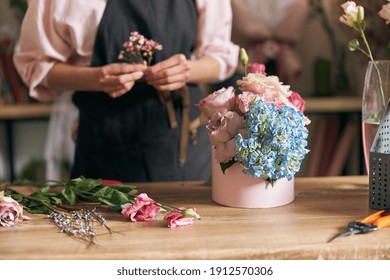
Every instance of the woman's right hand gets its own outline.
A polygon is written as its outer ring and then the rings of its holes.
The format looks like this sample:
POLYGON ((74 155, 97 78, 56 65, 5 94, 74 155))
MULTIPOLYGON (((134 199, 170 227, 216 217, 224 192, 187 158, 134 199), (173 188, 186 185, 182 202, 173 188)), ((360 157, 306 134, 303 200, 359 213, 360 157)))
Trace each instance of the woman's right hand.
POLYGON ((133 87, 135 82, 143 77, 143 73, 147 68, 147 66, 143 64, 116 63, 115 63, 100 67, 100 76, 99 81, 101 90, 107 93, 110 97, 115 98, 122 96, 126 93, 133 87))

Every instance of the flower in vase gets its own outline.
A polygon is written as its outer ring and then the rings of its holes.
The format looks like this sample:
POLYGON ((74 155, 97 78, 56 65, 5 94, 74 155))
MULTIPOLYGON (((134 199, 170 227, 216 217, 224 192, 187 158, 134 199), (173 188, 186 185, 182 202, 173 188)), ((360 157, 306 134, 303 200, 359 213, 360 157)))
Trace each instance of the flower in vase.
MULTIPOLYGON (((387 104, 383 88, 382 80, 377 63, 376 62, 369 44, 365 33, 366 25, 364 14, 364 8, 353 1, 347 1, 340 6, 344 9, 344 14, 340 17, 340 21, 358 32, 362 41, 364 45, 364 48, 361 47, 358 39, 351 40, 348 44, 350 51, 354 51, 358 50, 368 57, 372 62, 378 77, 382 106, 384 110, 387 104)), ((382 4, 382 9, 378 12, 379 16, 386 20, 388 24, 390 17, 390 4, 388 3, 383 5, 382 4)), ((389 44, 388 50, 390 46, 389 44)))
POLYGON ((364 8, 361 6, 357 6, 355 2, 353 1, 348 1, 341 5, 344 10, 344 15, 340 16, 340 21, 349 26, 353 28, 357 28, 358 29, 362 27, 364 28, 363 24, 364 22, 364 8))
MULTIPOLYGON (((305 103, 299 93, 290 91, 290 86, 282 84, 277 76, 266 76, 264 65, 247 63, 244 59, 243 64, 246 71, 250 72, 237 82, 238 88, 230 87, 221 89, 204 98, 198 105, 201 112, 201 121, 209 131, 209 139, 215 150, 215 158, 220 164, 223 172, 234 163, 243 165, 243 173, 256 178, 262 178, 271 183, 282 178, 292 179, 293 175, 298 172, 303 159, 308 152, 306 148, 307 144, 308 131, 306 127, 311 121, 303 114, 305 103)), ((245 52, 241 51, 241 57, 245 58, 245 52)))

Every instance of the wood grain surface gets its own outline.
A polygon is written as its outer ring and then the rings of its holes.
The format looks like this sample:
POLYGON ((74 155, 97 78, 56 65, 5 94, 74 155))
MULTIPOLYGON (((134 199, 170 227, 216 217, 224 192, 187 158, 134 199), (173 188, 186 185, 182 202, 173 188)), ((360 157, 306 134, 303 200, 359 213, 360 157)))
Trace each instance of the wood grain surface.
POLYGON ((0 227, 0 259, 100 259, 104 260, 117 259, 240 259, 297 259, 301 260, 320 259, 390 259, 390 228, 385 228, 373 233, 344 237, 327 244, 327 241, 345 227, 348 222, 375 212, 368 207, 368 176, 344 176, 342 177, 295 178, 295 200, 289 205, 268 209, 240 209, 221 206, 211 201, 211 187, 204 186, 202 182, 146 183, 135 184, 141 192, 145 192, 157 201, 181 207, 195 207, 203 218, 190 226, 169 229, 160 215, 155 221, 143 223, 132 223, 125 220, 121 214, 104 210, 104 215, 108 220, 108 226, 116 233, 110 234, 103 228, 97 225, 96 245, 91 246, 60 233, 52 221, 44 215, 30 215, 33 220, 22 222, 11 228, 0 227))

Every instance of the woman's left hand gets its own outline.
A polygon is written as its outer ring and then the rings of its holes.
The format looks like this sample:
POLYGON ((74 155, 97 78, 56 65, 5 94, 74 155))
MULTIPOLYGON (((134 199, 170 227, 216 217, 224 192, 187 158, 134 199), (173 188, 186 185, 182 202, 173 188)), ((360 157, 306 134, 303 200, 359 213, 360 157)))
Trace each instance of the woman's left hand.
POLYGON ((189 78, 190 72, 190 67, 188 62, 186 58, 183 54, 176 54, 167 59, 149 67, 144 73, 144 77, 147 83, 155 88, 160 91, 169 91, 176 90, 184 86, 187 82, 189 78))

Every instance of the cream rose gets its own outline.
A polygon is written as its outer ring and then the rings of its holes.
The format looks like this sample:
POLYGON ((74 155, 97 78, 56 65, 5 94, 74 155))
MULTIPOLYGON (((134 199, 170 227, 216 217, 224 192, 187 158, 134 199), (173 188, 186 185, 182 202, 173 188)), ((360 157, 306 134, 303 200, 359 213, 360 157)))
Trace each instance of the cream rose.
POLYGON ((30 220, 30 218, 26 216, 23 215, 23 207, 16 201, 10 197, 3 196, 3 193, 0 193, 0 225, 5 227, 14 226, 20 220, 30 220))

